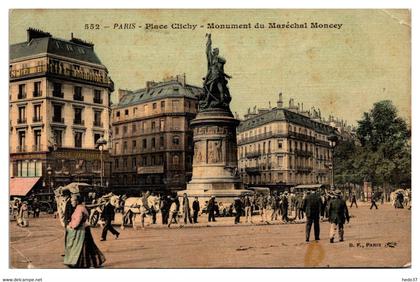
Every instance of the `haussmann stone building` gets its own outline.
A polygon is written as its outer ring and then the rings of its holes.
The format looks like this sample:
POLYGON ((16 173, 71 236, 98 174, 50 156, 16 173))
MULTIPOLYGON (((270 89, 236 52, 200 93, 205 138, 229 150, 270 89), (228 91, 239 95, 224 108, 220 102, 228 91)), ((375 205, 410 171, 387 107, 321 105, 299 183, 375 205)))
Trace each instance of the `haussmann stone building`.
POLYGON ((176 191, 185 189, 187 183, 191 178, 193 152, 193 136, 189 125, 191 120, 197 115, 198 97, 202 92, 202 88, 187 84, 185 80, 185 75, 178 75, 174 77, 170 77, 161 82, 147 82, 146 87, 135 91, 123 90, 118 90, 119 102, 112 108, 112 146, 111 155, 113 164, 112 185, 115 191, 134 194, 140 191, 176 191))
MULTIPOLYGON (((95 143, 101 136, 108 140, 110 119, 110 95, 113 90, 113 84, 108 74, 108 70, 95 53, 93 44, 73 37, 69 40, 55 38, 49 33, 33 29, 27 29, 27 40, 10 46, 9 84, 10 146, 10 175, 13 179, 11 187, 11 197, 17 187, 26 191, 31 190, 35 184, 47 190, 51 187, 55 187, 76 181, 99 184, 101 172, 100 152, 95 143)), ((106 146, 103 146, 104 158, 107 165, 106 146)), ((105 165, 104 174, 109 174, 109 166, 105 165)))
POLYGON ((239 171, 243 183, 248 187, 267 187, 277 190, 284 190, 296 185, 309 184, 322 184, 329 185, 331 177, 332 147, 328 138, 335 129, 322 119, 319 110, 303 111, 303 105, 296 105, 291 98, 288 107, 284 107, 281 93, 276 107, 270 108, 249 110, 237 128, 239 171))

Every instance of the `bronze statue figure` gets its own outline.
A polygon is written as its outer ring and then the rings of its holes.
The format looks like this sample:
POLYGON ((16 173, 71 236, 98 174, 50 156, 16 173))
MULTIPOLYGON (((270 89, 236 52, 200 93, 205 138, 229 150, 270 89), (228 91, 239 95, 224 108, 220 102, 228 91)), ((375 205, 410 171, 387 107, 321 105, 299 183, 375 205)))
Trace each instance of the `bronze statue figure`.
POLYGON ((200 110, 215 109, 222 109, 229 110, 229 105, 231 98, 227 85, 228 81, 226 80, 232 77, 224 72, 224 65, 227 61, 225 59, 219 56, 219 49, 217 48, 212 49, 211 34, 206 34, 207 40, 206 48, 206 52, 208 64, 208 71, 203 83, 204 94, 199 103, 200 110))

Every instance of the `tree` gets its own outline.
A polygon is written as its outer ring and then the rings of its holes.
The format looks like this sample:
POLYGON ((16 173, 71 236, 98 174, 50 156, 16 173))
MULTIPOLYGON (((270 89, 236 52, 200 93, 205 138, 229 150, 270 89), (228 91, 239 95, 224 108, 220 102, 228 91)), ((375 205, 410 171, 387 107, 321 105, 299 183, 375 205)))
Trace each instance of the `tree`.
POLYGON ((381 185, 399 185, 411 182, 411 162, 410 131, 407 124, 402 118, 397 116, 397 110, 390 100, 385 100, 375 103, 371 111, 363 114, 362 120, 358 121, 358 125, 356 133, 361 145, 360 151, 354 155, 353 160, 355 167, 365 179, 381 185))

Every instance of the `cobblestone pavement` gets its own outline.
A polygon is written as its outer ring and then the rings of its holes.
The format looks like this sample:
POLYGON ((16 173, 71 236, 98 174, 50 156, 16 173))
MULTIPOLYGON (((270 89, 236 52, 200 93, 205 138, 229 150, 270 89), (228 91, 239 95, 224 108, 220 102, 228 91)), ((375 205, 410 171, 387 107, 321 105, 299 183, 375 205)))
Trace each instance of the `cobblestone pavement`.
MULTIPOLYGON (((380 205, 378 210, 370 210, 366 204, 360 204, 358 208, 349 209, 352 217, 350 223, 345 225, 345 241, 330 244, 328 239, 329 227, 328 221, 321 223, 321 241, 313 241, 313 233, 309 243, 305 243, 304 222, 284 224, 277 221, 270 224, 260 222, 260 216, 252 217, 255 224, 245 223, 234 225, 233 218, 218 218, 216 223, 207 223, 205 216, 199 218, 200 223, 195 225, 184 225, 174 224, 170 229, 160 224, 150 225, 143 229, 125 228, 117 240, 109 233, 107 241, 99 241, 102 228, 92 228, 93 238, 106 257, 105 268, 226 268, 249 267, 253 268, 292 267, 402 267, 411 263, 411 211, 404 209, 394 209, 388 204, 380 205)), ((42 215, 41 218, 34 219, 30 218, 30 226, 26 228, 19 228, 14 221, 10 222, 10 268, 63 268, 64 231, 59 222, 50 215, 42 215)), ((118 215, 116 223, 122 218, 118 215)), ((116 228, 120 231, 120 226, 116 224, 116 228)))

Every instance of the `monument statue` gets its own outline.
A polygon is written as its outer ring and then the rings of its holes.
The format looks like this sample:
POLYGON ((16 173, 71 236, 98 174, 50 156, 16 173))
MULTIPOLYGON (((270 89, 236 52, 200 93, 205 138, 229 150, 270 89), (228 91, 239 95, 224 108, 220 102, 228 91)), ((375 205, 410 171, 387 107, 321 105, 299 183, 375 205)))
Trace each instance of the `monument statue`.
POLYGON ((206 51, 208 66, 207 76, 204 79, 203 89, 204 87, 204 93, 199 102, 199 108, 202 112, 203 110, 216 109, 221 109, 226 110, 230 112, 229 105, 231 98, 227 84, 228 83, 227 79, 233 78, 224 72, 224 67, 226 60, 219 56, 219 49, 217 48, 212 49, 212 45, 211 34, 206 34, 207 40, 206 51))

